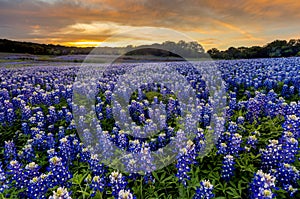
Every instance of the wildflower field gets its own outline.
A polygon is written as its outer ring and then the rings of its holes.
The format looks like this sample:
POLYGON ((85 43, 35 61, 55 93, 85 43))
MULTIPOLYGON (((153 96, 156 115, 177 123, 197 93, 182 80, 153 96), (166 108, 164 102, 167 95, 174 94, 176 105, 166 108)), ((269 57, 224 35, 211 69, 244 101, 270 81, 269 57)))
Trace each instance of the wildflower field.
MULTIPOLYGON (((157 82, 145 82, 133 92, 124 92, 122 96, 127 99, 126 111, 113 102, 114 92, 119 89, 121 95, 126 86, 116 87, 119 78, 129 69, 135 68, 139 64, 120 64, 104 72, 95 82, 97 90, 92 96, 94 104, 78 105, 80 94, 86 95, 90 90, 75 83, 80 66, 59 65, 0 68, 0 198, 115 198, 119 199, 182 198, 252 198, 300 198, 299 188, 300 178, 299 148, 300 126, 300 58, 235 60, 214 62, 220 72, 220 76, 224 82, 225 93, 215 98, 224 100, 224 115, 218 120, 214 120, 215 108, 211 99, 212 91, 200 72, 196 68, 182 62, 154 63, 157 67, 169 66, 185 79, 194 92, 195 99, 193 107, 180 101, 184 87, 179 83, 173 90, 157 82), (108 159, 117 158, 116 154, 112 154, 111 143, 121 151, 125 151, 129 154, 122 158, 123 167, 106 164, 108 159), (171 144, 176 152, 174 159, 158 152, 171 144), (179 121, 184 114, 184 110, 194 111, 194 115, 186 115, 191 118, 182 125, 179 121), (96 117, 89 118, 89 107, 96 112, 96 117), (155 161, 166 166, 157 168, 151 163, 155 161), (151 151, 156 152, 157 157, 151 156, 151 151), (194 134, 187 136, 186 131, 190 131, 194 134), (172 143, 174 139, 178 141, 178 145, 172 143), (133 124, 127 122, 129 116, 133 124), (144 133, 148 135, 144 137, 138 136, 144 133), (196 120, 196 128, 192 127, 196 120)), ((198 66, 207 62, 193 62, 198 66)), ((135 85, 134 75, 130 82, 135 85)))

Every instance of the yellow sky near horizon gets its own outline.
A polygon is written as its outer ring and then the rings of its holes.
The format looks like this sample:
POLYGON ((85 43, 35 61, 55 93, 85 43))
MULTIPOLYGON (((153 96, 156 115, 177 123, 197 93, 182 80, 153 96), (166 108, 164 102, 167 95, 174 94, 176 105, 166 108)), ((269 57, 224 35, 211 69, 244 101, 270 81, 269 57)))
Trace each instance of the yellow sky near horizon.
POLYGON ((300 13, 300 2, 289 0, 275 0, 271 1, 261 0, 247 0, 243 1, 233 0, 222 1, 218 0, 205 1, 201 0, 174 0, 170 1, 164 0, 125 0, 121 1, 115 0, 0 0, 0 37, 15 40, 85 47, 90 46, 121 46, 160 43, 167 40, 175 41, 184 40, 191 40, 199 42, 206 50, 215 47, 221 49, 225 49, 231 46, 244 46, 263 45, 276 39, 285 39, 300 38, 300 27, 299 23, 300 13))

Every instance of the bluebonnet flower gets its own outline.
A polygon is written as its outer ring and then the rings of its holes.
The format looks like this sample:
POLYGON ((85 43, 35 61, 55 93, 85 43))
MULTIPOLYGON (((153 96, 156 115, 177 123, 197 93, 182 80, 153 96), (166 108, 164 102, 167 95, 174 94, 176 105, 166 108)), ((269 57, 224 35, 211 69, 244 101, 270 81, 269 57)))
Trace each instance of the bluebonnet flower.
POLYGON ((213 186, 210 182, 209 180, 202 180, 200 183, 200 188, 199 186, 196 190, 196 192, 193 198, 194 199, 210 199, 214 197, 214 195, 212 191, 213 191, 213 186))
POLYGON ((288 85, 284 84, 282 88, 281 95, 284 97, 288 97, 289 95, 289 89, 288 85))
POLYGON ((277 140, 269 140, 270 144, 268 145, 266 149, 260 149, 261 157, 261 168, 265 171, 269 171, 272 169, 276 169, 277 166, 282 159, 282 154, 281 149, 282 151, 282 145, 278 143, 280 142, 277 140))
POLYGON ((245 118, 243 116, 239 116, 237 119, 237 122, 236 123, 240 125, 244 124, 245 118))
POLYGON ((234 133, 231 138, 231 140, 228 144, 229 147, 228 152, 230 154, 234 155, 238 155, 239 152, 241 148, 240 146, 242 142, 242 136, 240 134, 236 133, 234 133))
POLYGON ((265 108, 264 112, 266 116, 271 116, 269 117, 273 118, 279 114, 280 108, 278 104, 279 103, 277 103, 270 101, 265 105, 264 109, 265 108))
POLYGON ((93 194, 92 192, 91 197, 94 197, 97 191, 103 192, 105 187, 105 178, 103 176, 99 176, 97 175, 93 177, 91 182, 90 185, 91 189, 93 189, 93 194))
POLYGON ((225 132, 223 132, 220 137, 218 141, 217 148, 218 149, 217 154, 221 154, 226 155, 228 150, 229 150, 228 144, 231 140, 231 133, 227 131, 225 132))
POLYGON ((38 135, 41 129, 37 127, 32 127, 30 128, 30 132, 32 139, 37 133, 38 135))
POLYGON ((195 144, 195 152, 198 153, 202 152, 205 148, 206 143, 206 139, 204 134, 204 130, 201 128, 197 128, 196 136, 193 141, 195 144))
POLYGON ((56 128, 55 128, 54 124, 50 124, 50 126, 49 124, 47 128, 49 132, 50 133, 55 133, 56 128))
POLYGON ((97 117, 100 121, 102 118, 98 116, 101 116, 98 114, 102 113, 102 111, 104 103, 102 102, 98 103, 97 103, 95 107, 95 111, 97 115, 97 117))
POLYGON ((4 152, 4 156, 6 164, 7 163, 12 160, 16 159, 17 155, 16 148, 14 143, 11 139, 10 141, 5 141, 4 152))
POLYGON ((29 198, 36 199, 45 199, 46 197, 46 193, 48 189, 48 179, 49 174, 41 174, 40 176, 34 177, 30 180, 27 186, 27 194, 29 198))
POLYGON ((11 101, 13 105, 14 110, 15 108, 20 107, 24 104, 24 101, 22 105, 21 103, 22 103, 20 98, 18 97, 13 97, 11 100, 11 101))
POLYGON ((146 120, 146 118, 144 114, 140 114, 138 118, 139 125, 140 124, 145 124, 146 120))
POLYGON ((294 186, 294 187, 298 185, 297 182, 300 178, 300 174, 296 167, 293 166, 289 164, 285 163, 280 163, 278 167, 278 169, 276 169, 275 175, 279 185, 284 186, 290 185, 294 186))
POLYGON ((55 96, 54 99, 54 104, 59 104, 60 103, 60 99, 59 96, 55 96))
POLYGON ((11 108, 10 107, 7 111, 6 115, 8 124, 11 125, 12 125, 15 119, 16 119, 16 115, 13 109, 11 108))
POLYGON ((48 106, 48 114, 49 112, 47 119, 48 123, 52 124, 56 122, 57 120, 57 114, 54 106, 50 106, 49 108, 48 106))
POLYGON ((80 157, 79 154, 81 151, 82 145, 77 138, 74 138, 72 141, 71 136, 73 135, 70 135, 70 137, 72 152, 71 159, 72 161, 76 158, 80 157))
POLYGON ((234 115, 234 110, 233 110, 228 106, 224 107, 226 108, 226 118, 232 118, 230 117, 234 115))
POLYGON ((217 154, 223 154, 223 155, 227 154, 227 149, 228 151, 227 144, 223 142, 219 144, 217 148, 218 148, 217 154))
POLYGON ((39 128, 44 131, 45 127, 46 127, 46 123, 42 122, 37 122, 37 128, 39 128))
POLYGON ((250 184, 250 198, 252 199, 263 198, 261 199, 274 198, 275 196, 275 195, 272 191, 277 188, 275 187, 275 183, 276 177, 273 176, 267 173, 264 173, 260 170, 258 170, 255 174, 253 179, 251 183, 250 184))
POLYGON ((112 109, 108 104, 106 107, 106 118, 112 118, 113 114, 112 113, 112 109))
POLYGON ((234 174, 234 168, 235 170, 234 166, 235 164, 234 157, 230 155, 226 155, 225 157, 224 155, 224 159, 222 163, 223 164, 222 167, 221 175, 222 179, 223 179, 228 182, 230 179, 234 174))
POLYGON ((227 131, 223 133, 222 132, 221 140, 223 140, 223 142, 229 142, 231 138, 231 133, 227 131))
POLYGON ((72 199, 70 195, 70 191, 69 193, 67 189, 63 187, 59 187, 56 191, 53 191, 53 195, 48 198, 51 199, 72 199))
POLYGON ((299 150, 298 141, 293 137, 293 133, 289 132, 284 132, 284 133, 280 141, 281 141, 282 145, 282 149, 283 161, 286 163, 293 163, 296 159, 296 154, 297 154, 299 150))
POLYGON ((176 169, 177 167, 177 172, 175 176, 178 178, 179 182, 181 182, 184 186, 188 185, 186 181, 190 179, 190 177, 187 173, 191 171, 190 165, 194 162, 196 157, 195 150, 195 144, 190 140, 188 141, 187 142, 187 146, 185 147, 180 150, 179 157, 177 158, 176 169))
POLYGON ((296 139, 298 139, 300 136, 300 121, 299 117, 298 117, 295 115, 288 115, 286 116, 285 117, 285 121, 282 126, 284 130, 284 131, 288 131, 293 133, 296 139))
POLYGON ((289 193, 290 197, 294 197, 294 195, 298 190, 298 188, 295 188, 291 185, 284 185, 283 189, 289 193))
POLYGON ((124 157, 123 164, 125 165, 126 171, 130 173, 129 177, 133 179, 134 179, 139 176, 135 174, 137 173, 136 172, 139 168, 138 162, 136 157, 138 153, 134 154, 135 156, 133 157, 133 154, 130 153, 126 155, 124 157))
POLYGON ((231 121, 230 123, 229 121, 228 130, 232 135, 232 133, 236 133, 236 132, 238 128, 238 127, 236 123, 231 121))
POLYGON ((129 141, 128 136, 123 130, 119 130, 121 131, 117 131, 119 132, 116 136, 116 144, 119 148, 124 149, 126 149, 128 146, 129 141))
POLYGON ((57 185, 66 185, 68 180, 71 179, 72 176, 70 172, 66 166, 65 167, 63 160, 62 162, 62 158, 57 157, 59 156, 55 156, 49 159, 50 164, 48 170, 50 172, 49 176, 50 180, 49 185, 51 187, 53 187, 57 185))
POLYGON ((229 102, 229 106, 231 108, 229 109, 236 110, 237 106, 237 101, 235 97, 231 97, 229 102))
MULTIPOLYGON (((4 110, 2 111, 0 111, 0 122, 2 125, 6 125, 4 124, 6 119, 5 117, 5 113, 4 110)), ((0 103, 0 105, 1 105, 1 104, 0 103)))
POLYGON ((110 175, 109 177, 110 181, 110 185, 112 189, 112 195, 116 198, 118 198, 119 192, 121 190, 125 189, 127 185, 127 182, 125 178, 122 174, 117 171, 113 171, 110 175))
POLYGON ((63 138, 64 136, 65 138, 65 130, 64 126, 59 126, 58 132, 57 135, 59 140, 63 138))
POLYGON ((119 191, 118 196, 117 198, 120 199, 134 199, 137 197, 133 196, 133 194, 129 191, 131 190, 125 190, 123 189, 119 191))
POLYGON ((82 162, 86 162, 90 159, 91 155, 89 150, 87 149, 89 148, 84 147, 81 145, 80 149, 81 147, 81 149, 79 153, 80 159, 82 162))
POLYGON ((290 102, 289 106, 285 106, 288 108, 285 110, 285 114, 288 115, 296 115, 298 118, 300 115, 300 104, 298 100, 298 103, 294 101, 293 101, 291 102, 290 102))
POLYGON ((71 162, 72 149, 70 145, 70 140, 69 142, 68 136, 65 137, 60 139, 59 147, 57 147, 61 150, 59 152, 60 156, 66 165, 69 165, 71 162))
POLYGON ((255 98, 251 98, 249 99, 247 104, 246 107, 248 111, 246 114, 246 119, 251 123, 260 116, 261 111, 261 107, 263 106, 262 102, 256 97, 255 98))
POLYGON ((157 140, 157 144, 158 148, 162 148, 166 146, 167 144, 168 138, 169 138, 165 132, 163 132, 159 134, 157 140))
POLYGON ((295 87, 294 86, 290 86, 289 89, 289 93, 290 95, 294 95, 295 93, 295 87))
POLYGON ((96 154, 92 154, 90 160, 88 160, 89 165, 93 175, 97 176, 101 176, 105 174, 105 169, 104 164, 99 162, 98 156, 96 154))
POLYGON ((40 170, 40 166, 34 162, 30 162, 32 163, 27 164, 25 167, 23 174, 25 179, 24 182, 25 183, 27 184, 29 180, 40 175, 39 168, 40 170))
POLYGON ((210 122, 210 116, 206 114, 203 116, 203 126, 205 127, 209 126, 210 122))
POLYGON ((255 134, 250 136, 247 138, 246 145, 248 145, 244 148, 248 147, 248 149, 255 148, 256 148, 256 144, 258 143, 258 140, 255 134))
POLYGON ((49 161, 52 157, 58 156, 58 153, 54 150, 56 149, 52 148, 48 150, 47 151, 49 161))
POLYGON ((92 134, 88 128, 83 130, 82 139, 83 139, 85 144, 88 146, 93 144, 93 139, 94 139, 92 134))
POLYGON ((27 122, 24 122, 20 125, 22 125, 21 130, 22 128, 22 132, 26 135, 28 135, 30 132, 29 126, 27 122))
POLYGON ((11 160, 8 166, 8 171, 7 173, 10 177, 9 184, 15 183, 14 184, 14 186, 18 188, 24 188, 24 178, 22 165, 16 160, 11 160))
POLYGON ((65 115, 66 114, 62 111, 64 110, 58 110, 57 113, 57 120, 61 120, 64 119, 65 115))
POLYGON ((25 106, 20 110, 22 110, 22 114, 21 119, 24 121, 28 120, 32 115, 32 114, 31 110, 29 106, 25 106))
POLYGON ((2 167, 2 163, 0 161, 0 193, 1 193, 6 189, 9 187, 6 185, 6 177, 5 172, 2 167))
POLYGON ((129 144, 128 150, 133 153, 138 153, 140 149, 141 144, 139 140, 137 139, 133 139, 135 140, 131 140, 130 139, 129 144))
POLYGON ((46 138, 47 146, 46 148, 50 149, 55 147, 56 142, 55 141, 54 135, 52 133, 48 133, 46 138))
POLYGON ((70 130, 76 129, 76 123, 74 119, 72 119, 68 127, 66 128, 70 130))
POLYGON ((248 101, 241 101, 243 100, 239 101, 237 104, 238 108, 238 110, 245 110, 245 109, 247 102, 248 101))
POLYGON ((73 116, 71 112, 67 112, 65 115, 65 119, 67 123, 71 123, 72 119, 73 121, 73 116))
POLYGON ((267 97, 267 101, 275 102, 277 98, 278 95, 277 94, 272 88, 268 93, 266 97, 267 97))
POLYGON ((35 113, 36 123, 42 122, 40 123, 43 123, 45 122, 45 118, 43 112, 41 111, 37 111, 36 115, 35 113))
POLYGON ((149 143, 146 143, 141 146, 140 151, 136 154, 135 155, 134 159, 138 162, 139 170, 139 171, 143 171, 146 172, 150 170, 155 170, 155 165, 153 164, 154 160, 154 158, 152 157, 150 148, 148 144, 149 143))
POLYGON ((35 134, 33 138, 33 142, 32 144, 35 148, 36 146, 38 150, 43 150, 47 148, 48 147, 47 144, 47 136, 46 136, 44 131, 39 131, 39 133, 35 134))
POLYGON ((143 178, 143 182, 146 184, 154 184, 155 183, 155 179, 152 174, 152 173, 148 171, 148 173, 147 171, 143 178))
POLYGON ((108 104, 110 104, 112 95, 112 92, 110 90, 106 90, 104 93, 106 102, 108 104))

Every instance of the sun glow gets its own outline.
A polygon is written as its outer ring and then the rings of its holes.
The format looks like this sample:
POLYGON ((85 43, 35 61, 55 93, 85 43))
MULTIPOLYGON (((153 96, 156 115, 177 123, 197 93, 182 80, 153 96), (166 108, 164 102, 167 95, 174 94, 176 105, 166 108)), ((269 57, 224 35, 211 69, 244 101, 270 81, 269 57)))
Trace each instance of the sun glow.
POLYGON ((102 44, 101 46, 102 42, 96 41, 75 41, 73 42, 65 42, 61 44, 63 45, 73 47, 93 47, 102 46, 102 44))

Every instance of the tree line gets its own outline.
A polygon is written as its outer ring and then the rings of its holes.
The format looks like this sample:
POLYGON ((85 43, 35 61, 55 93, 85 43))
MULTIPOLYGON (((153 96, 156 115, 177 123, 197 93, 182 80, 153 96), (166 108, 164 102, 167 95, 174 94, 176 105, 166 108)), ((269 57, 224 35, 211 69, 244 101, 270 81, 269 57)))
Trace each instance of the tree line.
POLYGON ((106 55, 121 55, 127 52, 133 51, 137 49, 147 48, 150 49, 163 49, 162 51, 158 50, 152 50, 144 51, 142 50, 133 52, 132 55, 138 55, 135 53, 140 51, 141 55, 147 55, 152 53, 156 56, 176 56, 176 54, 180 55, 180 56, 189 58, 198 57, 204 53, 204 49, 199 43, 195 42, 190 42, 180 41, 178 42, 166 41, 160 44, 156 43, 155 44, 147 45, 135 46, 129 45, 125 47, 97 47, 96 49, 93 47, 70 47, 58 45, 48 44, 41 44, 29 42, 25 42, 15 41, 4 39, 0 39, 0 52, 19 53, 27 53, 37 55, 54 55, 58 56, 61 55, 84 54, 94 53, 106 55), (173 53, 166 54, 164 50, 169 50, 173 53))
POLYGON ((300 39, 292 39, 288 41, 284 40, 276 40, 263 46, 242 47, 234 48, 236 47, 231 47, 226 50, 222 51, 218 50, 217 48, 213 48, 207 51, 207 53, 209 53, 212 58, 217 59, 243 59, 258 58, 289 57, 296 56, 300 56, 300 39))
POLYGON ((69 47, 60 45, 46 44, 41 44, 29 42, 14 41, 5 39, 0 39, 0 52, 21 53, 27 53, 37 55, 53 55, 57 56, 61 55, 84 54, 94 53, 106 55, 122 55, 127 52, 128 55, 144 55, 167 56, 174 56, 178 55, 185 58, 191 58, 208 57, 205 55, 209 54, 212 59, 238 59, 261 58, 283 57, 300 56, 300 39, 292 39, 288 41, 284 40, 276 40, 263 46, 241 47, 231 47, 226 50, 221 51, 216 48, 213 48, 205 52, 204 48, 198 43, 194 41, 195 42, 177 41, 179 42, 166 41, 160 44, 156 43, 149 45, 134 46, 130 45, 123 47, 97 47, 95 51, 93 47, 69 47), (136 51, 137 49, 141 49, 143 48, 147 48, 147 50, 142 50, 136 51), (173 52, 165 54, 167 50, 173 52), (163 49, 161 50, 153 50, 155 49, 163 49))

